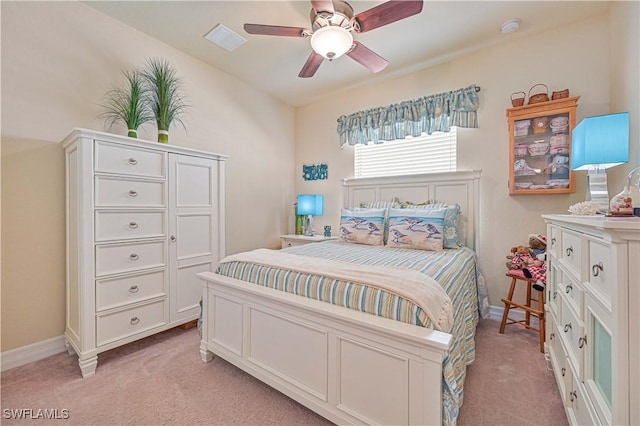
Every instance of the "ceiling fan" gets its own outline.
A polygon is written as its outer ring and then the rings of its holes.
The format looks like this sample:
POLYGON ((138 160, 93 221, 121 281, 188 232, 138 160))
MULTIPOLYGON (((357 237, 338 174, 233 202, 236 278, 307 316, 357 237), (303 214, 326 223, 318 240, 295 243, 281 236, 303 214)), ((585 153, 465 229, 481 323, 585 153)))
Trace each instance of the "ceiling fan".
POLYGON ((244 24, 245 31, 250 34, 309 38, 313 50, 299 73, 299 77, 305 78, 312 77, 320 66, 324 59, 333 60, 345 54, 368 69, 375 73, 380 72, 389 62, 359 42, 354 40, 352 33, 363 33, 400 20, 421 12, 423 7, 423 0, 416 1, 406 0, 391 0, 360 13, 354 16, 354 10, 348 3, 342 0, 311 0, 312 9, 310 15, 312 29, 297 27, 251 24, 244 24))

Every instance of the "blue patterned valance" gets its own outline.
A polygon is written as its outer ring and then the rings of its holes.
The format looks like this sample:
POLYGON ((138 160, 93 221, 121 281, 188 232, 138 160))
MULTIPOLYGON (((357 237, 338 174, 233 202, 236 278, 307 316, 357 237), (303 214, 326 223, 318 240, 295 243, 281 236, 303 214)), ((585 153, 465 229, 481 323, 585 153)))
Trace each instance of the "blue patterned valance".
POLYGON ((352 145, 372 143, 381 143, 385 141, 403 139, 409 136, 417 137, 424 133, 431 134, 435 131, 448 132, 451 126, 471 128, 477 128, 477 110, 479 106, 478 86, 472 85, 466 88, 428 96, 383 107, 374 108, 339 117, 337 129, 341 147, 346 144, 352 145))

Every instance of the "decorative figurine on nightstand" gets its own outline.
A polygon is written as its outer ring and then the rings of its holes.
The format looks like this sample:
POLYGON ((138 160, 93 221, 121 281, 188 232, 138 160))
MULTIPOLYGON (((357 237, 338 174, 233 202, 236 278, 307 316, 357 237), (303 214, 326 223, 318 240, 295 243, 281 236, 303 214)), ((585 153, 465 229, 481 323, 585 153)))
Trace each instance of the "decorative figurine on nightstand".
POLYGON ((331 226, 329 225, 325 225, 323 229, 324 229, 324 237, 331 237, 331 226))

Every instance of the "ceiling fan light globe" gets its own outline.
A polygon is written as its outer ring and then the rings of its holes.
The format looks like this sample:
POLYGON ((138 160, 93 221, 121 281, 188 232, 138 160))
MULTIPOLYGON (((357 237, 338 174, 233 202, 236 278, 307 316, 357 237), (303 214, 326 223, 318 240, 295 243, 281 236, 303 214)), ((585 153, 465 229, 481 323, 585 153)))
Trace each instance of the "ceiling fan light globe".
POLYGON ((315 31, 311 37, 311 46, 315 52, 328 59, 336 59, 350 50, 353 44, 353 37, 351 33, 342 27, 336 26, 326 26, 315 31))

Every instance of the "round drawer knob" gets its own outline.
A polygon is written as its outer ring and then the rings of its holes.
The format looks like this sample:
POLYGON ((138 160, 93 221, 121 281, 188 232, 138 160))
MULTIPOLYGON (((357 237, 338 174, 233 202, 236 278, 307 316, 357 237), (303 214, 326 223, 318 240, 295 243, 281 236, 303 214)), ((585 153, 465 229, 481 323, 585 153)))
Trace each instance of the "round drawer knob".
POLYGON ((128 160, 128 164, 133 165, 137 165, 138 161, 134 158, 129 158, 128 160))
POLYGON ((132 317, 130 320, 130 324, 133 325, 137 325, 140 321, 141 320, 137 317, 132 317))
POLYGON ((136 253, 132 253, 131 255, 130 253, 129 259, 133 261, 137 261, 139 258, 139 257, 136 253))
POLYGON ((128 225, 130 229, 137 229, 139 225, 135 222, 131 221, 133 222, 129 222, 129 225, 128 225))
POLYGON ((129 290, 129 292, 133 293, 137 293, 139 291, 139 287, 136 285, 132 285, 129 290))
POLYGON ((138 192, 134 190, 129 190, 128 193, 129 196, 132 197, 136 197, 138 196, 138 192))

